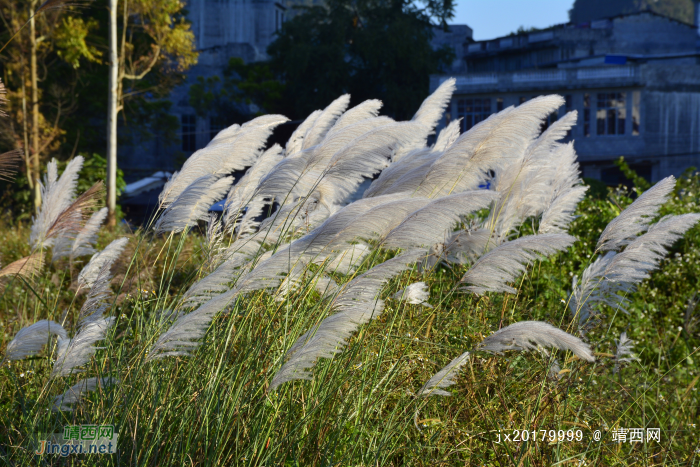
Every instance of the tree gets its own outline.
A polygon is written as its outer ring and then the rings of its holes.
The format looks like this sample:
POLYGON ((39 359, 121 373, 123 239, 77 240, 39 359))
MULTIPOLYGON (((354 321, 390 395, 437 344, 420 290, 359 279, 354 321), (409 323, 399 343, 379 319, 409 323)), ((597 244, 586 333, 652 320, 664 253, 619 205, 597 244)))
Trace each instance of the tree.
POLYGON ((69 9, 59 1, 48 1, 40 4, 38 0, 0 0, 0 16, 5 27, 0 37, 3 52, 0 56, 4 77, 10 86, 11 119, 3 132, 3 146, 23 147, 28 187, 32 191, 35 210, 41 203, 41 193, 39 187, 41 155, 56 148, 60 144, 63 133, 61 126, 67 115, 76 110, 74 95, 71 90, 75 80, 67 79, 60 83, 52 82, 50 86, 42 86, 42 82, 51 82, 50 73, 62 65, 55 55, 66 54, 75 64, 83 54, 88 54, 90 59, 97 60, 99 53, 84 43, 84 36, 91 26, 78 21, 70 22, 74 18, 64 16, 69 9))
POLYGON ((222 76, 198 77, 196 83, 191 85, 189 91, 189 103, 201 118, 212 117, 218 120, 222 126, 228 126, 235 123, 243 123, 252 117, 263 112, 270 113, 275 113, 279 110, 284 86, 276 80, 267 63, 260 62, 247 64, 240 58, 232 57, 224 70, 222 76))
POLYGON ((118 113, 124 109, 125 98, 143 92, 136 83, 143 80, 157 69, 163 77, 173 73, 182 73, 197 62, 197 55, 194 35, 184 17, 183 4, 178 0, 121 0, 119 11, 121 18, 121 40, 117 52, 117 18, 118 0, 110 0, 110 71, 108 108, 107 155, 108 166, 107 175, 107 205, 109 209, 108 224, 114 226, 116 202, 116 173, 117 119, 118 113))
POLYGON ((632 13, 649 9, 650 10, 690 24, 694 24, 693 13, 693 0, 575 0, 572 8, 569 12, 570 20, 575 23, 585 22, 597 19, 615 16, 622 14, 632 13))
POLYGON ((448 49, 433 50, 430 44, 434 26, 430 20, 442 23, 452 17, 453 7, 452 2, 428 2, 423 8, 409 0, 329 0, 325 7, 311 7, 284 24, 277 39, 268 48, 272 69, 286 85, 283 95, 284 113, 293 118, 303 118, 315 109, 323 108, 340 94, 349 92, 356 103, 371 98, 380 98, 384 103, 384 112, 396 118, 410 118, 429 92, 429 74, 438 72, 453 60, 453 52, 448 49))

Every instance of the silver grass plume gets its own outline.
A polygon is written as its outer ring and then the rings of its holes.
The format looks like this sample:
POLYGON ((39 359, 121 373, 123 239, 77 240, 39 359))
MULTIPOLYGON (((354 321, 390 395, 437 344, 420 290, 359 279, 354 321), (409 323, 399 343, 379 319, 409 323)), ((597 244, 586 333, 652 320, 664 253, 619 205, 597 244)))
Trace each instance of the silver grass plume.
POLYGON ((506 284, 513 281, 520 274, 524 272, 526 268, 525 264, 542 256, 549 255, 567 248, 576 241, 575 237, 564 234, 543 234, 523 237, 503 244, 480 257, 463 277, 460 282, 473 284, 462 289, 478 295, 487 292, 506 292, 515 294, 517 290, 506 284))
POLYGON ((559 96, 554 95, 535 98, 515 108, 510 107, 484 120, 462 135, 432 164, 419 167, 405 174, 391 186, 384 190, 383 193, 407 191, 434 198, 475 188, 485 179, 488 170, 496 170, 504 164, 517 160, 523 152, 534 140, 538 133, 541 121, 549 114, 563 105, 563 99, 559 96))
POLYGON ((78 319, 81 326, 90 322, 96 321, 102 318, 104 313, 109 308, 108 301, 113 295, 110 286, 110 282, 112 278, 111 271, 111 263, 105 262, 100 269, 95 281, 87 294, 86 300, 81 308, 78 319))
POLYGON ((442 117, 444 111, 451 99, 453 94, 456 89, 456 78, 449 78, 442 83, 432 94, 425 99, 416 113, 412 120, 420 123, 432 131, 442 117))
POLYGON ((483 340, 476 348, 482 350, 496 354, 509 350, 529 351, 542 347, 556 348, 560 350, 570 350, 573 354, 582 359, 591 362, 596 361, 589 346, 582 340, 545 322, 539 321, 521 321, 501 329, 483 340))
POLYGON ((270 384, 270 390, 274 390, 283 383, 298 379, 311 379, 312 375, 308 370, 313 367, 319 358, 332 358, 334 354, 341 352, 348 339, 359 327, 380 315, 384 304, 378 297, 382 288, 387 281, 405 270, 424 254, 424 250, 410 250, 399 256, 378 265, 344 285, 330 304, 330 309, 338 312, 329 316, 300 337, 287 353, 288 360, 275 375, 270 384))
POLYGON ((180 232, 191 226, 196 225, 197 221, 206 219, 210 206, 223 198, 230 188, 233 178, 229 177, 219 178, 215 175, 204 175, 193 182, 165 209, 153 228, 157 233, 168 232, 180 232))
MULTIPOLYGON (((12 181, 14 178, 23 160, 24 151, 20 148, 12 150, 0 154, 0 180, 7 181, 12 181)), ((2 112, 0 109, 0 115, 2 112)))
POLYGON ((434 395, 451 396, 450 392, 445 391, 440 388, 446 388, 455 384, 454 380, 462 366, 468 362, 470 352, 465 352, 458 356, 426 382, 424 386, 418 391, 417 396, 429 396, 434 395))
POLYGON ((411 137, 398 147, 392 157, 393 162, 402 160, 407 154, 416 149, 426 147, 428 135, 434 134, 434 130, 437 124, 442 118, 445 109, 449 103, 456 88, 454 78, 450 78, 444 82, 430 95, 425 99, 411 121, 419 124, 411 137))
POLYGON ((205 262, 201 267, 203 271, 211 272, 217 266, 222 262, 222 258, 226 247, 224 244, 224 234, 222 226, 222 216, 215 212, 211 212, 207 221, 206 235, 202 244, 202 250, 205 257, 205 262))
POLYGON ((43 266, 43 253, 41 251, 15 261, 0 269, 0 284, 3 284, 5 280, 2 278, 7 278, 11 276, 20 276, 26 280, 32 280, 41 270, 43 266))
POLYGON ((366 243, 357 243, 343 250, 329 262, 325 265, 324 270, 345 275, 347 275, 357 267, 372 250, 366 243))
POLYGON ((562 233, 566 231, 570 222, 574 219, 574 213, 578 204, 589 187, 581 185, 579 165, 576 161, 576 155, 572 142, 556 151, 557 160, 554 169, 555 177, 548 196, 545 200, 545 207, 540 220, 539 233, 562 233))
POLYGON ((297 196, 305 196, 314 189, 326 195, 325 204, 339 204, 345 201, 348 195, 353 193, 365 177, 370 177, 386 167, 394 147, 411 138, 411 128, 415 129, 415 124, 398 123, 387 117, 376 117, 363 120, 328 134, 326 138, 308 156, 294 188, 297 196), (347 174, 347 179, 338 182, 339 186, 335 187, 335 174, 347 174))
MULTIPOLYGON (((378 203, 356 202, 341 210, 317 228, 291 245, 292 251, 302 251, 309 255, 328 254, 333 250, 345 247, 351 242, 361 239, 384 239, 388 234, 411 214, 429 204, 430 200, 423 198, 400 198, 394 202, 391 196, 381 198, 389 202, 378 203), (371 206, 375 206, 364 212, 357 212, 363 207, 371 206)), ((380 198, 369 198, 376 200, 380 198)))
POLYGON ((52 257, 53 261, 62 257, 69 257, 71 261, 79 257, 93 254, 97 252, 94 247, 97 241, 99 229, 106 218, 108 213, 108 208, 105 207, 94 213, 74 238, 67 236, 62 236, 57 238, 52 251, 52 257))
POLYGON ((347 108, 350 101, 350 94, 344 94, 327 106, 314 122, 313 126, 308 130, 304 137, 302 145, 302 149, 307 149, 320 143, 334 124, 347 108))
POLYGON ((431 150, 437 152, 443 152, 454 143, 461 133, 461 127, 462 119, 459 118, 449 123, 446 127, 441 130, 431 150))
POLYGON ((641 195, 619 215, 608 224, 599 239, 595 249, 602 251, 612 250, 619 251, 623 246, 632 242, 639 233, 646 231, 650 222, 657 214, 660 207, 664 204, 675 187, 676 181, 672 175, 660 181, 641 195))
POLYGON ((700 214, 686 214, 675 216, 668 216, 649 227, 647 233, 637 237, 620 253, 610 252, 590 265, 584 272, 580 286, 575 282, 569 306, 574 314, 578 312, 580 324, 585 324, 585 319, 590 313, 590 305, 597 302, 606 304, 612 307, 617 307, 626 312, 622 305, 628 301, 624 296, 633 292, 637 284, 650 277, 650 272, 657 268, 660 262, 666 255, 669 247, 700 220, 700 214))
POLYGON ((617 295, 618 292, 632 292, 631 286, 624 284, 614 284, 604 282, 605 271, 616 252, 609 251, 603 256, 597 257, 584 271, 581 277, 581 285, 579 286, 577 274, 572 277, 572 292, 569 299, 568 304, 573 318, 577 319, 580 330, 585 333, 593 317, 597 312, 593 309, 593 304, 606 304, 611 307, 617 307, 626 312, 624 305, 630 301, 623 295, 617 295))
POLYGON ((229 140, 235 137, 240 131, 241 127, 237 123, 230 126, 221 130, 217 134, 206 146, 214 146, 223 142, 226 140, 229 140))
POLYGON ((238 291, 234 289, 215 297, 203 304, 195 310, 178 318, 167 331, 160 335, 158 339, 148 352, 147 361, 168 356, 186 356, 200 345, 200 341, 206 332, 214 316, 228 306, 232 305, 238 295, 238 291))
POLYGON ((416 124, 407 122, 397 123, 386 117, 377 117, 360 121, 328 136, 322 143, 306 151, 297 158, 283 160, 262 180, 257 190, 260 195, 275 197, 282 203, 285 199, 292 201, 308 196, 316 189, 321 194, 325 205, 340 204, 352 194, 364 179, 386 167, 393 148, 408 138, 415 129, 416 124))
POLYGON ((566 155, 559 152, 572 151, 571 158, 575 160, 573 145, 563 145, 557 142, 564 137, 569 129, 575 124, 577 112, 570 112, 546 130, 531 144, 515 162, 495 171, 496 175, 493 181, 494 189, 501 193, 501 198, 494 206, 486 223, 495 232, 495 237, 499 242, 506 238, 521 225, 526 218, 539 216, 547 207, 547 202, 551 198, 554 185, 564 174, 555 170, 560 167, 559 161, 566 155))
POLYGON ((82 167, 84 160, 82 156, 77 156, 68 163, 60 178, 57 175, 57 163, 55 159, 47 164, 47 173, 42 184, 40 182, 42 204, 38 214, 32 224, 29 243, 33 248, 43 245, 49 246, 54 242, 47 239, 49 230, 59 217, 72 203, 77 185, 78 174, 82 167))
POLYGON ((247 239, 237 241, 222 253, 221 257, 225 258, 224 262, 219 265, 213 272, 207 275, 192 285, 184 294, 181 303, 187 307, 196 307, 229 290, 229 283, 233 282, 243 271, 243 267, 260 252, 261 246, 259 242, 254 239, 247 239))
POLYGON ((85 379, 80 381, 62 394, 54 398, 52 409, 53 412, 66 411, 72 411, 73 409, 72 405, 80 402, 84 394, 95 391, 99 388, 104 389, 112 385, 118 384, 119 380, 109 377, 98 378, 97 377, 85 379))
POLYGON ((60 339, 67 339, 67 333, 61 325, 53 321, 47 320, 41 320, 33 324, 20 330, 12 341, 7 346, 5 356, 1 362, 19 360, 33 354, 37 353, 49 342, 52 335, 56 336, 60 339))
POLYGON ((338 119, 330 130, 329 130, 324 139, 330 137, 335 133, 349 126, 364 120, 377 117, 382 106, 382 101, 374 99, 370 100, 367 100, 356 106, 348 110, 342 115, 338 119))
POLYGON ((437 199, 426 206, 413 212, 388 234, 381 242, 384 247, 404 249, 423 246, 427 248, 442 240, 453 228, 461 218, 487 206, 497 198, 498 194, 494 192, 485 190, 469 191, 437 199))
POLYGON ((444 242, 442 256, 447 262, 452 263, 463 264, 467 262, 473 262, 477 259, 496 246, 492 233, 489 229, 481 228, 477 228, 474 230, 462 230, 451 233, 444 242))
POLYGON ((282 149, 279 145, 275 144, 263 153, 253 166, 249 168, 243 177, 232 187, 227 196, 225 204, 224 223, 228 231, 232 231, 237 226, 236 222, 241 216, 240 212, 252 199, 256 189, 261 179, 267 175, 283 158, 282 149))
POLYGON ((328 296, 334 293, 338 290, 339 286, 334 280, 329 277, 325 275, 320 274, 315 277, 314 283, 314 287, 317 292, 323 297, 328 296))
POLYGON ((178 198, 183 191, 199 178, 208 175, 215 175, 217 179, 232 172, 245 169, 253 164, 261 154, 261 150, 275 127, 289 120, 285 117, 278 115, 267 115, 259 117, 244 125, 234 138, 196 151, 185 163, 180 172, 172 177, 165 185, 159 197, 160 205, 165 208, 178 198))
POLYGON ((429 148, 420 148, 412 151, 405 155, 401 160, 393 162, 385 169, 380 174, 378 178, 374 180, 364 193, 362 198, 368 198, 381 195, 396 182, 408 173, 416 169, 425 170, 442 155, 442 152, 434 152, 429 148))
POLYGON ((417 304, 432 308, 432 306, 427 301, 430 295, 429 290, 425 282, 417 282, 409 285, 404 289, 399 290, 393 297, 395 300, 405 301, 410 304, 417 304))
POLYGON ((285 157, 293 157, 302 151, 304 138, 306 134, 313 125, 316 120, 323 111, 321 110, 315 110, 302 122, 292 134, 285 147, 285 157))
POLYGON ((113 241, 106 247, 102 251, 95 254, 80 272, 77 281, 78 289, 84 288, 91 288, 98 277, 100 271, 105 264, 112 265, 121 254, 128 242, 128 238, 124 237, 113 241))
POLYGON ((105 348, 94 346, 96 342, 105 338, 107 332, 113 324, 115 319, 114 317, 107 317, 89 321, 81 325, 76 335, 71 339, 58 338, 58 351, 56 360, 50 377, 67 376, 72 373, 84 372, 78 368, 89 362, 96 350, 105 348))
POLYGON ((634 342, 627 337, 626 331, 621 333, 619 340, 616 341, 615 365, 613 369, 613 374, 617 374, 620 370, 623 364, 632 362, 639 359, 633 355, 633 346, 634 342))

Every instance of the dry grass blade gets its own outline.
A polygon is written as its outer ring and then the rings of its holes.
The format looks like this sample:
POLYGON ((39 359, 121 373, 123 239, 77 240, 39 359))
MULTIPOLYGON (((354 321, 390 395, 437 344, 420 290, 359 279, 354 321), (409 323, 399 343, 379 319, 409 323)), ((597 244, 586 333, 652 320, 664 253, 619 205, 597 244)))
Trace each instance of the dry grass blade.
MULTIPOLYGON (((1 79, 0 80, 0 106, 4 105, 7 101, 5 97, 6 93, 6 89, 1 79)), ((7 116, 7 114, 0 107, 0 116, 7 116)))
POLYGON ((19 148, 0 154, 0 180, 10 181, 13 180, 22 160, 23 150, 19 148))

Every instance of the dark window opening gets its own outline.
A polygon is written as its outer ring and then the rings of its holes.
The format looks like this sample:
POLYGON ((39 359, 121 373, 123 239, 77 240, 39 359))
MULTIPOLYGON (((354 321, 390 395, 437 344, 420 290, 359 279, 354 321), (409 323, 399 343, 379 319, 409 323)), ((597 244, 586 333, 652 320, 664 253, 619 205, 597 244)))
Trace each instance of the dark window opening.
POLYGON ((196 116, 192 114, 190 115, 181 115, 181 130, 182 146, 182 150, 188 152, 192 152, 196 150, 196 116))
POLYGON ((467 131, 480 122, 486 119, 492 114, 491 107, 491 98, 475 98, 471 99, 459 99, 457 102, 457 118, 463 118, 463 131, 467 131))
POLYGON ((596 113, 597 131, 597 135, 625 135, 626 108, 625 103, 626 97, 626 93, 597 93, 597 109, 596 113))

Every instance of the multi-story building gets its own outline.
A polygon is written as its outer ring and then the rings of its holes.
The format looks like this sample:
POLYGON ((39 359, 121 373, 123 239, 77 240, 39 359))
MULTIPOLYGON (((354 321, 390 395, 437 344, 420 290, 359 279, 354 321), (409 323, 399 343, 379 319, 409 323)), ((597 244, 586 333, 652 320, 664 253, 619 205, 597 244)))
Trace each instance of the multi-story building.
POLYGON ((185 158, 199 148, 204 147, 223 126, 215 117, 199 118, 189 104, 188 87, 200 77, 206 78, 222 74, 231 57, 240 57, 247 63, 267 59, 266 49, 274 39, 275 32, 280 29, 287 13, 287 7, 297 3, 301 4, 305 0, 285 0, 284 4, 274 0, 189 0, 187 6, 188 16, 196 41, 196 48, 199 53, 198 63, 187 72, 187 79, 184 84, 174 89, 169 98, 172 103, 171 112, 180 122, 179 141, 167 141, 161 137, 139 144, 119 147, 119 163, 129 181, 163 170, 173 171, 177 163, 177 154, 185 158))
POLYGON ((689 166, 700 167, 700 70, 697 27, 646 11, 580 24, 561 24, 542 30, 515 34, 490 40, 464 42, 463 73, 431 76, 431 91, 450 76, 455 76, 457 87, 443 125, 450 119, 461 118, 463 132, 490 115, 511 105, 518 105, 535 96, 556 93, 565 97, 566 104, 547 123, 572 110, 578 110, 578 124, 570 131, 584 175, 612 184, 619 183, 621 174, 612 162, 621 155, 642 175, 654 182, 670 174, 678 175, 689 166))

